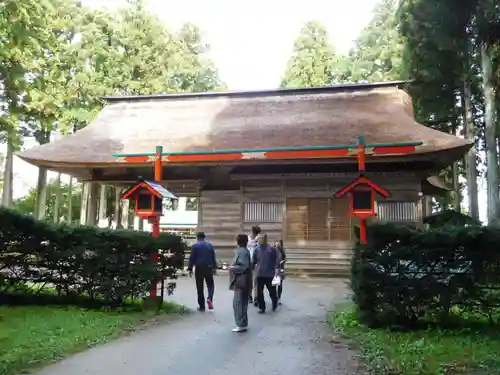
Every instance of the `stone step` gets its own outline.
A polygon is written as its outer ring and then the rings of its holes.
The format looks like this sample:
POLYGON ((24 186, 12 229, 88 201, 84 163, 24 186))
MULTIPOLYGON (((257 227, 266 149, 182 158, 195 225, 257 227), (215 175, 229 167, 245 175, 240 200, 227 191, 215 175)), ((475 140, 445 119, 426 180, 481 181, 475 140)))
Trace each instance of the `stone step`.
POLYGON ((342 272, 320 271, 313 273, 298 271, 296 272, 290 273, 286 276, 289 276, 293 278, 306 279, 314 279, 319 278, 332 279, 336 279, 338 278, 343 279, 347 279, 351 276, 349 272, 342 272))
POLYGON ((321 260, 315 259, 313 260, 310 259, 306 260, 299 260, 301 261, 293 260, 287 260, 285 268, 310 267, 323 267, 330 268, 333 266, 346 267, 350 267, 352 261, 348 260, 321 260))
POLYGON ((336 260, 349 260, 353 257, 352 256, 351 254, 321 254, 317 253, 311 254, 304 253, 298 254, 293 254, 287 253, 287 259, 291 260, 300 259, 322 259, 335 261, 336 260))

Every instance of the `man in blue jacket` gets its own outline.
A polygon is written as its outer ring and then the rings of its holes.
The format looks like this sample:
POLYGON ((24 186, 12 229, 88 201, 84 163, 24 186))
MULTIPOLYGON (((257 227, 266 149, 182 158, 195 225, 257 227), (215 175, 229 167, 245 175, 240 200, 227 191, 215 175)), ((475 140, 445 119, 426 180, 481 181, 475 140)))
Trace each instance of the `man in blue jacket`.
POLYGON ((198 301, 198 311, 205 311, 204 283, 206 283, 207 287, 208 295, 206 303, 211 311, 213 308, 214 284, 213 274, 216 269, 216 261, 215 250, 212 244, 206 240, 204 232, 197 232, 197 243, 192 246, 188 264, 188 271, 191 278, 194 266, 194 270, 198 301))

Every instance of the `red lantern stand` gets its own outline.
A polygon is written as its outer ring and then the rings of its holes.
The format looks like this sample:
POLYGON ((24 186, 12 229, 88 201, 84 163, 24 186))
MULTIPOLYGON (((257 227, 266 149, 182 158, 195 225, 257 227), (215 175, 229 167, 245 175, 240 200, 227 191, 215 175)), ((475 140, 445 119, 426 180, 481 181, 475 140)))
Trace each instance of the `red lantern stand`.
MULTIPOLYGON (((162 178, 162 146, 157 146, 154 161, 154 181, 139 180, 136 184, 127 189, 122 195, 123 199, 135 200, 135 211, 136 215, 143 219, 147 219, 152 225, 152 237, 159 237, 160 233, 160 219, 162 215, 163 207, 163 199, 178 199, 171 192, 161 186, 162 178)), ((157 282, 152 282, 149 293, 150 297, 157 297, 157 282)), ((154 253, 152 257, 155 264, 157 264, 159 259, 158 253, 154 253)))
MULTIPOLYGON (((346 186, 338 191, 333 195, 337 198, 341 198, 349 194, 350 202, 350 216, 360 217, 360 241, 363 245, 367 243, 367 220, 369 217, 376 216, 375 203, 375 195, 376 193, 385 198, 389 196, 389 192, 371 181, 364 175, 365 167, 366 147, 364 141, 364 137, 359 136, 358 139, 358 144, 355 150, 358 161, 358 169, 360 176, 352 181, 346 186)), ((383 154, 387 149, 387 154, 409 153, 415 151, 415 145, 398 147, 396 144, 383 144, 379 145, 369 145, 377 150, 376 154, 383 154)))

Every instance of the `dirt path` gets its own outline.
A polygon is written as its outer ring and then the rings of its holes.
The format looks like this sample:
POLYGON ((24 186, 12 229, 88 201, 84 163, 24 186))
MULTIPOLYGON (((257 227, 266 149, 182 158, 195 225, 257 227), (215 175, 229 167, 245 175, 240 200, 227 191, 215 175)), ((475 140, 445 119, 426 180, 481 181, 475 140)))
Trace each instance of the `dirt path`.
MULTIPOLYGON (((345 299, 346 288, 344 282, 338 280, 318 281, 304 281, 286 280, 282 306, 276 312, 259 315, 254 307, 249 308, 249 332, 241 334, 233 333, 232 296, 227 287, 227 276, 217 276, 216 281, 215 311, 197 312, 183 319, 164 325, 158 325, 76 355, 48 367, 36 375, 138 375, 247 375, 321 375, 352 375, 347 369, 351 354, 346 346, 332 343, 332 335, 326 323, 326 314, 332 303, 345 299)), ((176 292, 172 299, 189 307, 196 308, 194 281, 188 278, 180 278, 176 292)))

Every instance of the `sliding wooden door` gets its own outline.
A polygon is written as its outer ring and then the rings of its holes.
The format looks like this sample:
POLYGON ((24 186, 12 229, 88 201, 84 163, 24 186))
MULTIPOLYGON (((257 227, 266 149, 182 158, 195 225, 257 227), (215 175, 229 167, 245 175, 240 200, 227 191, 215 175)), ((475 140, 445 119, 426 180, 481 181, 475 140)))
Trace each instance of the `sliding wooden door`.
POLYGON ((286 204, 286 225, 287 241, 298 243, 324 243, 330 241, 349 241, 351 234, 348 199, 322 198, 288 198, 286 204))

